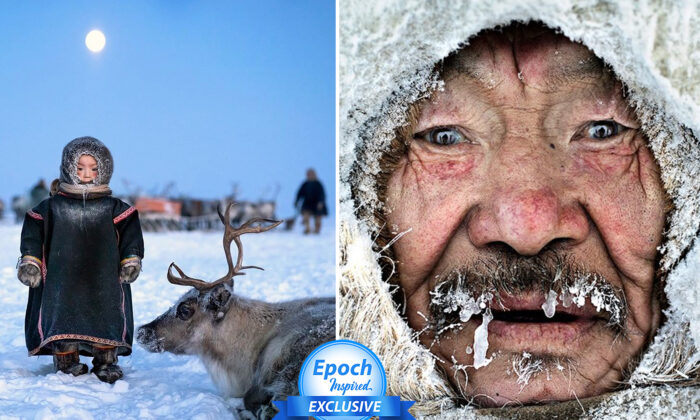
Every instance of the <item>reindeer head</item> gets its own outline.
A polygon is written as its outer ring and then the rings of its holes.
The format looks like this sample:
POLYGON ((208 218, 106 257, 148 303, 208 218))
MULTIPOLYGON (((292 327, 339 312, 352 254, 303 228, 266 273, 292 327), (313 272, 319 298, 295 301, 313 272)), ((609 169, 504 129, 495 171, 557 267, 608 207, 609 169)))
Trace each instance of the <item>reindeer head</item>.
POLYGON ((202 337, 210 336, 217 323, 224 319, 232 304, 234 277, 245 274, 242 270, 253 268, 262 270, 261 266, 242 266, 243 251, 240 236, 246 233, 258 233, 268 231, 283 222, 269 219, 254 218, 236 228, 229 223, 232 204, 228 204, 224 215, 217 209, 220 218, 225 226, 223 245, 229 269, 227 274, 213 282, 209 282, 189 277, 174 263, 169 266, 167 276, 169 282, 178 285, 193 286, 193 288, 183 295, 176 304, 163 314, 151 322, 138 328, 137 341, 150 352, 160 352, 167 351, 177 354, 197 354, 202 337), (234 266, 231 254, 231 241, 236 244, 238 252, 236 264, 234 266), (172 274, 173 267, 179 276, 172 274), (269 222, 267 226, 262 225, 269 222))

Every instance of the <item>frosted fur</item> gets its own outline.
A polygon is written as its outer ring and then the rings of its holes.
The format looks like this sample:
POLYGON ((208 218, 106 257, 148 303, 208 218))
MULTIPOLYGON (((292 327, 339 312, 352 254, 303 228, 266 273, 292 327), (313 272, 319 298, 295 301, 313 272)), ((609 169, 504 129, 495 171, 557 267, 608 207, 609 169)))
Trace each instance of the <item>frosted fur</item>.
POLYGON ((97 185, 108 185, 111 179, 114 164, 112 156, 108 148, 96 138, 87 136, 74 139, 65 146, 62 153, 62 159, 60 169, 60 181, 69 184, 77 185, 81 183, 80 179, 77 174, 78 161, 82 155, 87 155, 91 156, 96 160, 98 169, 97 176, 93 183, 97 185))
MULTIPOLYGON (((372 241, 368 232, 355 221, 341 224, 339 235, 341 242, 344 246, 340 256, 340 273, 342 279, 339 283, 339 293, 341 297, 337 310, 340 316, 340 336, 367 344, 384 362, 384 366, 387 374, 387 395, 399 395, 403 398, 421 402, 420 413, 438 413, 454 405, 452 399, 457 396, 448 384, 435 369, 435 363, 431 353, 416 341, 415 334, 401 318, 394 307, 390 291, 390 285, 380 280, 381 276, 379 267, 376 263, 377 255, 372 252, 372 241)), ((347 202, 341 204, 341 212, 352 211, 347 202)))
POLYGON ((629 101, 636 107, 639 120, 662 170, 662 181, 674 204, 660 252, 662 273, 668 275, 664 291, 669 301, 667 319, 629 380, 638 387, 617 392, 588 411, 592 419, 599 416, 650 418, 665 414, 676 418, 678 411, 700 413, 698 388, 671 388, 660 384, 690 385, 698 382, 700 359, 695 342, 700 342, 700 251, 694 243, 700 228, 700 148, 698 142, 700 122, 700 1, 543 1, 509 0, 498 2, 397 0, 387 1, 342 0, 339 7, 340 169, 341 232, 340 331, 343 336, 368 344, 387 364, 389 392, 418 400, 414 412, 427 415, 440 413, 440 417, 469 418, 472 408, 451 408, 453 393, 437 371, 430 353, 417 342, 414 334, 394 308, 389 286, 382 281, 378 261, 386 257, 372 251, 372 241, 380 227, 371 224, 373 210, 380 207, 374 181, 379 169, 378 159, 394 136, 394 128, 404 124, 406 106, 441 86, 432 66, 481 30, 514 21, 540 20, 573 40, 582 42, 612 67, 629 91, 629 101), (655 410, 646 411, 635 403, 643 396, 655 410))

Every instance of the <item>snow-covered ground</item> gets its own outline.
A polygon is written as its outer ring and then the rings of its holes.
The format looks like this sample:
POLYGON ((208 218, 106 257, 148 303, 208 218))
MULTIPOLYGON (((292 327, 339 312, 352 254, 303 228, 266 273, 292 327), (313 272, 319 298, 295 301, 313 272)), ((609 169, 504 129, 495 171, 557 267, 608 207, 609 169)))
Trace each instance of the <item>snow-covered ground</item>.
MULTIPOLYGON (((28 357, 24 339, 24 318, 28 290, 16 278, 15 266, 19 252, 21 226, 0 224, 0 315, 3 321, 0 330, 0 419, 160 419, 165 418, 210 419, 237 418, 236 409, 242 406, 242 399, 225 399, 218 393, 200 361, 195 357, 148 353, 134 341, 133 355, 118 360, 126 376, 112 385, 101 382, 92 374, 77 377, 53 372, 51 356, 28 357)), ((309 296, 332 296, 335 292, 335 241, 332 221, 326 220, 325 230, 318 236, 305 236, 298 232, 274 231, 243 236, 244 264, 262 266, 266 271, 249 270, 247 275, 236 278, 235 290, 237 294, 269 301, 280 301, 309 296)), ((168 309, 187 288, 170 284, 165 276, 168 265, 174 260, 189 276, 211 280, 225 274, 227 268, 221 244, 221 232, 176 232, 163 234, 144 233, 146 254, 142 274, 132 286, 134 316, 136 327, 150 321, 168 309)), ((90 358, 81 357, 81 361, 91 367, 90 358)))

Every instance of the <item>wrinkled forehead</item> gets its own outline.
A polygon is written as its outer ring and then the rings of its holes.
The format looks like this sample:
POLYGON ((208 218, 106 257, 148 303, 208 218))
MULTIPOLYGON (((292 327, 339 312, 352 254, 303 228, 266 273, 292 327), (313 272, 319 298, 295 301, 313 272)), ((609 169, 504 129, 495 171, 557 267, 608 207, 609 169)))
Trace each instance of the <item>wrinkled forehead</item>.
POLYGON ((547 92, 565 89, 573 84, 595 82, 607 84, 615 79, 604 63, 582 44, 576 43, 553 30, 539 25, 524 25, 516 24, 501 30, 484 31, 469 41, 468 45, 452 54, 444 61, 442 71, 443 77, 447 81, 457 77, 466 77, 489 88, 500 85, 507 87, 518 87, 523 85, 547 92))

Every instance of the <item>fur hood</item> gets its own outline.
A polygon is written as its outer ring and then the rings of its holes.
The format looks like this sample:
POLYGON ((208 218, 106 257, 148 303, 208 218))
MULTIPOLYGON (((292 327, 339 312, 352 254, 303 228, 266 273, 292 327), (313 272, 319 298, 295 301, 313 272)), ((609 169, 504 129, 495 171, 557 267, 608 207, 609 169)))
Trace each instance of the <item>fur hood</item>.
POLYGON ((110 181, 113 171, 113 159, 109 150, 102 142, 95 138, 87 136, 77 138, 68 143, 63 149, 59 180, 64 183, 76 185, 80 184, 80 180, 77 175, 77 166, 80 156, 85 155, 90 155, 97 161, 98 169, 98 174, 94 183, 97 185, 108 185, 110 181))
MULTIPOLYGON (((340 271, 340 336, 367 344, 384 361, 388 379, 387 394, 417 401, 413 413, 446 417, 503 416, 505 412, 454 407, 454 394, 447 381, 442 378, 429 351, 421 346, 394 306, 389 285, 383 281, 379 261, 387 257, 373 245, 380 227, 373 222, 373 213, 380 207, 375 180, 380 171, 379 158, 394 137, 395 128, 406 123, 406 107, 441 86, 434 65, 482 30, 518 21, 536 20, 585 45, 610 66, 629 91, 628 101, 636 108, 639 120, 662 171, 662 183, 674 203, 660 249, 660 272, 667 280, 664 290, 669 305, 664 312, 665 320, 629 380, 631 388, 575 404, 580 415, 583 406, 586 419, 613 416, 655 418, 664 413, 674 418, 700 416, 700 319, 700 245, 696 239, 700 233, 700 70, 700 2, 586 0, 582 1, 545 1, 507 0, 503 2, 395 0, 382 1, 344 0, 340 3, 339 73, 340 89, 340 271)), ((536 408, 506 410, 509 416, 531 418, 536 408)))

